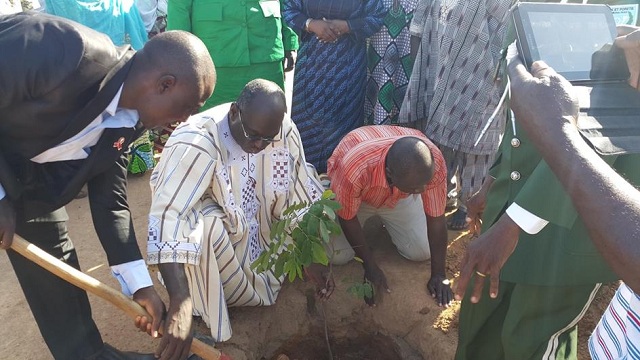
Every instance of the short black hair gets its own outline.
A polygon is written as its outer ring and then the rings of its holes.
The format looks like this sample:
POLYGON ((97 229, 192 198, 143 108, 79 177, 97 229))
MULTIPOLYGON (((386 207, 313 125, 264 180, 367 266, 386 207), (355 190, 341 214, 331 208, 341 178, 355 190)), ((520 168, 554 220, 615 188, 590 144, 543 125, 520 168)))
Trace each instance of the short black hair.
POLYGON ((216 80, 216 74, 214 65, 210 55, 204 43, 197 37, 185 31, 174 30, 161 33, 151 38, 138 53, 136 56, 142 58, 148 68, 154 68, 175 76, 178 82, 185 81, 202 88, 206 79, 212 76, 214 85, 216 80))
POLYGON ((395 141, 390 148, 387 157, 387 162, 386 166, 395 174, 402 175, 412 175, 425 176, 431 179, 434 173, 433 158, 430 150, 426 143, 421 139, 413 136, 405 136, 395 141))
POLYGON ((286 97, 284 91, 275 83, 271 81, 263 79, 255 79, 246 84, 236 101, 237 106, 242 110, 248 110, 253 100, 259 97, 269 98, 275 100, 274 105, 284 106, 286 112, 286 97))

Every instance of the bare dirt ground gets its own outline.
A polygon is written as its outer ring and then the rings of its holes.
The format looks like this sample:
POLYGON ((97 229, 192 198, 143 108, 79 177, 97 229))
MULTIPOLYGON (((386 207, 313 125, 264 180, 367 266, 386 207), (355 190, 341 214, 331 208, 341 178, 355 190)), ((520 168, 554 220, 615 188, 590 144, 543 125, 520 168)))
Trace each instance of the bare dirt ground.
MULTIPOLYGON (((375 254, 387 276, 392 290, 376 308, 370 308, 345 290, 352 284, 362 279, 362 268, 355 262, 334 269, 337 288, 331 300, 320 305, 313 298, 310 285, 299 281, 285 286, 275 306, 267 308, 245 308, 232 310, 233 339, 219 347, 235 359, 269 359, 275 355, 289 351, 285 345, 312 348, 307 339, 316 339, 316 344, 324 345, 324 322, 321 312, 325 313, 332 347, 362 347, 363 338, 369 337, 368 343, 381 343, 385 347, 393 347, 401 359, 452 359, 457 339, 457 314, 459 303, 445 310, 436 306, 426 292, 429 263, 412 263, 400 257, 390 243, 386 232, 375 219, 367 224, 365 231, 374 242, 375 254), (345 338, 350 344, 344 345, 345 338)), ((37 328, 6 256, 0 254, 0 320, 0 359, 51 359, 37 328)), ((92 276, 114 287, 119 286, 109 273, 105 257, 93 229, 87 199, 74 200, 67 208, 70 216, 69 228, 71 236, 78 250, 82 268, 92 276)), ((121 349, 152 352, 158 342, 135 330, 130 319, 103 300, 90 296, 94 316, 105 341, 121 349)), ((144 244, 150 195, 147 176, 130 178, 129 185, 130 202, 139 242, 144 244)), ((580 359, 588 359, 585 345, 589 332, 595 325, 611 296, 614 288, 610 286, 604 289, 581 324, 580 359)), ((469 238, 457 232, 450 232, 448 268, 450 274, 455 274, 469 238)), ((326 347, 321 346, 312 352, 314 356, 300 355, 299 359, 327 359, 326 347)), ((386 359, 391 357, 379 353, 375 356, 363 353, 361 359, 386 359)), ((197 330, 205 332, 205 328, 201 326, 197 330)))

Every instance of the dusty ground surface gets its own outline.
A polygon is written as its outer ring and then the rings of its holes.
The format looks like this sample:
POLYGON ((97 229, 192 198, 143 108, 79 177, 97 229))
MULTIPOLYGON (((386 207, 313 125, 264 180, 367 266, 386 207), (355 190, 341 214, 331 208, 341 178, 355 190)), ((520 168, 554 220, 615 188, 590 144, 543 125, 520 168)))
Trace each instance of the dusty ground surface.
MULTIPOLYGON (((397 255, 380 223, 372 219, 365 228, 370 239, 374 239, 375 255, 388 278, 392 292, 375 308, 370 308, 345 290, 352 284, 362 279, 362 268, 355 262, 334 269, 337 288, 331 300, 320 305, 310 294, 311 286, 303 282, 287 284, 274 307, 232 309, 232 320, 234 335, 231 341, 221 346, 222 350, 238 359, 269 359, 280 353, 293 351, 286 348, 302 341, 301 348, 316 349, 311 352, 314 356, 299 354, 298 359, 327 359, 324 343, 324 325, 322 314, 324 310, 332 347, 353 349, 361 346, 364 340, 391 348, 404 359, 452 359, 456 344, 458 303, 446 311, 438 307, 426 293, 429 263, 411 263, 397 255), (313 344, 303 342, 314 338, 313 344)), ((6 256, 0 254, 0 320, 0 359, 51 359, 40 335, 6 256)), ((78 250, 81 265, 89 274, 114 287, 118 285, 110 275, 104 254, 94 233, 87 199, 74 200, 68 207, 70 234, 78 250)), ((151 352, 158 342, 134 330, 131 320, 103 300, 90 296, 95 320, 101 330, 104 340, 121 349, 151 352)), ((129 179, 130 203, 139 240, 142 244, 146 233, 146 214, 149 204, 148 176, 129 179)), ((586 338, 612 295, 612 287, 606 287, 580 325, 582 330, 580 359, 587 359, 586 338)), ((468 237, 451 231, 448 264, 450 274, 456 274, 468 237)), ((381 357, 363 354, 362 359, 385 359, 390 357, 378 352, 381 357)))

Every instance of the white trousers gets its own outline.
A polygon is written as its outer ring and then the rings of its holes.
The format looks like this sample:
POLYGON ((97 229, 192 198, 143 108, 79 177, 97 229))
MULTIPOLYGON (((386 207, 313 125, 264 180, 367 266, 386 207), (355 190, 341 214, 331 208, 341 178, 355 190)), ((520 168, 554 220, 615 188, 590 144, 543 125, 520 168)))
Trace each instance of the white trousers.
MULTIPOLYGON (((392 241, 400 254, 408 260, 417 261, 424 261, 430 259, 430 251, 427 232, 426 216, 424 212, 422 198, 418 195, 412 195, 404 199, 400 200, 394 208, 375 208, 367 204, 362 203, 358 212, 357 217, 362 227, 371 216, 377 215, 381 217, 382 221, 390 235, 392 241)), ((345 264, 354 258, 355 253, 351 246, 343 234, 332 240, 333 249, 328 249, 333 251, 333 257, 329 251, 329 254, 332 264, 339 265, 345 264)))

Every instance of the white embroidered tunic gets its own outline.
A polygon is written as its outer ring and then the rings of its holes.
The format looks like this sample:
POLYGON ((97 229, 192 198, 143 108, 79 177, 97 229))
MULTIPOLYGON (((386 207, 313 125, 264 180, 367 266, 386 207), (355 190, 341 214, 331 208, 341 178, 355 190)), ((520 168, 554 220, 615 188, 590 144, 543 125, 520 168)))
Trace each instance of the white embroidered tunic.
POLYGON ((271 224, 280 218, 283 211, 292 204, 304 201, 311 202, 320 198, 322 189, 314 170, 305 160, 299 134, 293 122, 287 117, 284 121, 279 139, 258 154, 246 154, 234 140, 229 130, 227 114, 230 104, 224 104, 192 117, 174 131, 164 149, 161 160, 151 176, 152 202, 150 211, 147 262, 151 265, 162 263, 184 263, 194 304, 194 310, 211 328, 213 338, 217 341, 227 341, 232 335, 227 306, 255 306, 270 305, 275 302, 283 280, 274 276, 272 272, 258 274, 250 269, 250 264, 271 241, 269 236, 271 224))

